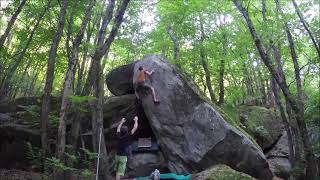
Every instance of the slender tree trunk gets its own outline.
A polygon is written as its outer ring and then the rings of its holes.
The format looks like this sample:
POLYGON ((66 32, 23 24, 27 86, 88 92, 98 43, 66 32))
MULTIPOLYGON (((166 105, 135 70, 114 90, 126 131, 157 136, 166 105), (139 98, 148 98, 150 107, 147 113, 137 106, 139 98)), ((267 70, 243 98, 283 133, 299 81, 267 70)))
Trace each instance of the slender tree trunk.
POLYGON ((0 53, 3 48, 4 43, 16 20, 21 11, 27 0, 22 0, 17 9, 14 13, 9 22, 8 23, 7 27, 4 33, 0 38, 0 53))
POLYGON ((26 97, 26 96, 30 96, 31 93, 33 88, 34 88, 35 84, 35 82, 42 68, 38 68, 38 64, 39 64, 38 62, 35 66, 36 72, 35 72, 33 77, 31 81, 31 83, 29 83, 29 87, 28 85, 24 92, 23 96, 26 97))
MULTIPOLYGON (((96 152, 98 152, 100 132, 101 130, 103 131, 104 130, 103 121, 103 107, 104 91, 104 87, 103 77, 102 79, 103 73, 101 67, 100 61, 97 61, 96 78, 94 81, 93 85, 94 95, 96 99, 94 102, 93 110, 92 115, 92 130, 94 133, 94 142, 96 142, 95 146, 96 152)), ((108 172, 108 156, 105 143, 105 139, 103 133, 102 134, 100 149, 101 165, 99 169, 100 172, 103 178, 104 179, 108 179, 107 176, 110 172, 108 172)))
MULTIPOLYGON (((103 18, 101 27, 100 28, 97 40, 97 44, 100 50, 101 52, 104 39, 105 39, 106 29, 112 18, 113 11, 115 2, 115 0, 110 0, 107 7, 105 14, 103 18)), ((86 82, 82 91, 82 94, 85 95, 89 94, 90 91, 92 86, 94 78, 92 74, 95 72, 93 72, 96 67, 93 66, 95 66, 93 60, 91 60, 90 68, 88 74, 86 81, 86 82)), ((102 53, 101 57, 101 59, 103 55, 102 53)), ((96 50, 95 54, 97 52, 96 50)))
POLYGON ((245 77, 245 81, 247 92, 249 96, 254 97, 254 92, 252 84, 252 80, 251 79, 245 63, 243 63, 243 72, 245 77))
MULTIPOLYGON (((73 93, 73 85, 76 66, 78 63, 79 48, 82 40, 83 38, 84 32, 87 25, 91 16, 92 9, 95 3, 95 0, 91 0, 87 8, 80 27, 79 31, 75 37, 73 43, 72 52, 70 49, 69 51, 69 55, 71 59, 69 59, 69 63, 67 72, 66 73, 63 91, 61 104, 59 125, 57 143, 57 147, 56 151, 58 159, 62 162, 64 162, 64 157, 66 141, 66 128, 67 114, 69 107, 70 102, 69 101, 69 97, 74 94, 73 93)), ((70 166, 73 166, 73 162, 68 159, 66 163, 70 166)), ((73 14, 71 14, 70 22, 73 21, 73 14)), ((72 124, 73 127, 79 125, 77 124, 73 125, 72 124)), ((71 140, 72 144, 75 144, 72 139, 71 140)), ((73 151, 76 151, 76 147, 74 147, 73 151)), ((67 176, 70 176, 70 172, 68 172, 67 176)), ((69 29, 68 34, 72 31, 70 30, 69 29)), ((80 119, 76 119, 77 122, 80 119)), ((75 137, 71 136, 71 138, 75 137)), ((68 25, 71 26, 71 24, 68 25)), ((69 37, 70 39, 70 34, 69 37)))
POLYGON ((79 0, 74 0, 73 3, 73 7, 71 8, 71 12, 69 17, 68 19, 66 18, 67 19, 67 23, 68 25, 66 29, 67 29, 66 38, 66 46, 65 44, 66 49, 67 59, 70 61, 72 58, 72 50, 70 46, 71 36, 73 34, 72 29, 73 29, 72 26, 74 20, 74 16, 79 2, 79 0))
MULTIPOLYGON (((294 67, 296 84, 298 96, 298 100, 297 104, 300 111, 296 114, 298 123, 298 125, 304 146, 305 155, 306 159, 306 178, 309 179, 316 179, 316 168, 314 156, 312 152, 311 146, 309 140, 308 134, 305 121, 304 120, 304 111, 303 92, 301 82, 300 73, 300 69, 298 61, 298 58, 295 50, 293 38, 289 28, 287 22, 284 22, 284 26, 286 31, 287 37, 288 43, 289 41, 290 52, 294 67)), ((282 10, 280 6, 279 0, 275 0, 276 6, 277 6, 277 10, 283 18, 283 14, 282 10)))
POLYGON ((259 82, 259 90, 261 94, 262 105, 266 105, 267 100, 267 96, 266 91, 265 82, 264 84, 265 81, 263 77, 263 73, 262 75, 260 64, 261 65, 260 61, 257 62, 259 62, 257 68, 258 75, 259 79, 258 82, 259 80, 258 84, 259 82))
POLYGON ((279 109, 282 120, 283 123, 288 137, 289 155, 289 159, 292 165, 294 165, 294 150, 292 134, 289 121, 288 120, 286 116, 284 108, 280 100, 279 91, 279 89, 274 78, 272 78, 271 85, 272 89, 275 99, 277 105, 279 109))
POLYGON ((47 68, 46 81, 44 89, 44 93, 42 101, 41 116, 41 138, 42 148, 45 153, 44 154, 45 156, 47 151, 48 153, 47 140, 47 135, 48 117, 50 110, 50 95, 51 95, 54 76, 54 67, 57 50, 63 31, 65 20, 65 16, 69 0, 64 0, 61 7, 60 12, 57 31, 52 41, 52 44, 49 53, 47 68))
MULTIPOLYGON (((98 46, 98 47, 102 45, 103 44, 104 36, 105 38, 106 29, 112 18, 115 2, 115 0, 110 0, 106 9, 105 14, 103 18, 101 26, 96 39, 95 42, 98 46)), ((88 75, 81 93, 82 96, 86 96, 90 94, 91 89, 94 82, 93 82, 95 78, 94 76, 94 72, 97 67, 96 66, 96 62, 95 64, 94 59, 91 60, 91 61, 89 70, 88 75)), ((73 139, 73 146, 75 147, 77 146, 78 136, 79 131, 81 126, 81 115, 77 114, 73 121, 72 135, 73 139)), ((93 144, 94 150, 96 150, 96 146, 95 137, 93 140, 93 144)), ((96 24, 97 26, 99 21, 100 21, 98 17, 97 24, 96 24)))
MULTIPOLYGON (((294 66, 295 73, 296 87, 297 85, 298 99, 299 101, 298 104, 302 114, 304 111, 303 95, 301 82, 300 73, 300 68, 298 62, 298 58, 295 50, 293 38, 289 28, 287 22, 284 22, 284 26, 286 31, 287 37, 288 43, 289 41, 290 52, 294 66)), ((278 12, 279 12, 282 17, 283 15, 283 13, 278 0, 275 0, 278 12)), ((303 113, 301 116, 303 117, 303 113)))
MULTIPOLYGON (((69 96, 73 94, 72 91, 72 84, 74 77, 74 73, 75 67, 78 61, 79 47, 83 38, 84 32, 87 25, 89 21, 91 15, 92 9, 95 4, 95 0, 91 0, 90 3, 87 8, 81 24, 80 29, 73 42, 73 49, 72 54, 73 52, 72 58, 69 62, 69 67, 67 71, 65 79, 61 105, 60 113, 60 117, 58 133, 57 144, 57 149, 56 151, 58 159, 63 163, 64 157, 66 138, 65 136, 66 132, 66 118, 69 101, 69 96)), ((73 19, 69 19, 72 20, 73 22, 73 19)))
POLYGON ((27 65, 26 65, 22 74, 19 78, 19 79, 15 84, 14 92, 12 97, 11 98, 11 99, 15 99, 15 98, 21 87, 23 88, 27 88, 20 85, 24 84, 25 78, 27 74, 27 71, 30 67, 33 61, 30 59, 27 63, 27 65))
MULTIPOLYGON (((8 73, 5 79, 4 80, 0 90, 0 96, 3 96, 6 93, 4 93, 8 87, 14 74, 16 71, 19 65, 23 59, 31 43, 36 30, 38 27, 45 14, 49 8, 50 4, 50 2, 49 0, 47 7, 46 6, 43 12, 42 12, 37 20, 37 21, 30 34, 25 46, 22 51, 19 55, 14 64, 10 67, 9 68, 8 73)), ((0 98, 1 100, 1 97, 0 98)))
MULTIPOLYGON (((258 68, 259 64, 257 63, 257 66, 254 66, 252 62, 250 64, 251 67, 249 67, 253 70, 252 75, 253 73, 253 79, 255 86, 256 98, 255 96, 254 101, 255 105, 259 105, 262 106, 262 104, 263 104, 261 100, 263 95, 261 89, 262 89, 261 84, 259 80, 259 70, 258 68)), ((254 61, 256 62, 258 61, 254 61)))
MULTIPOLYGON (((82 113, 76 113, 73 118, 72 122, 71 139, 73 149, 77 149, 78 145, 79 134, 81 130, 81 125, 82 113)), ((90 48, 86 47, 81 64, 82 65, 78 65, 78 76, 76 89, 76 93, 77 95, 81 95, 81 90, 83 85, 83 80, 85 73, 85 67, 87 60, 87 58, 89 53, 89 49, 90 48)), ((88 30, 86 36, 86 44, 89 44, 92 34, 94 29, 97 25, 99 23, 101 14, 99 12, 99 15, 95 16, 93 24, 93 27, 90 27, 90 22, 88 25, 88 30)))
POLYGON ((205 74, 207 87, 209 91, 210 97, 212 102, 215 103, 217 102, 213 89, 211 82, 211 77, 210 72, 208 68, 208 64, 207 62, 205 50, 203 46, 204 41, 205 37, 205 35, 203 27, 202 19, 200 17, 200 24, 201 38, 200 42, 201 42, 200 54, 200 58, 205 74))
POLYGON ((300 109, 299 105, 298 104, 293 97, 289 90, 289 89, 284 82, 279 76, 276 72, 272 65, 270 58, 266 53, 265 49, 262 44, 260 39, 256 33, 256 31, 246 9, 242 6, 239 0, 233 0, 233 1, 235 5, 239 10, 242 14, 245 19, 252 37, 261 57, 264 63, 267 67, 273 78, 274 78, 281 89, 284 95, 284 96, 292 108, 294 112, 296 120, 297 120, 298 127, 301 133, 304 147, 304 151, 306 156, 307 166, 307 173, 306 177, 309 179, 314 179, 312 176, 316 175, 312 171, 314 170, 312 166, 314 161, 313 155, 311 147, 309 140, 305 122, 304 121, 302 114, 303 109, 300 109))
MULTIPOLYGON (((292 114, 291 108, 287 100, 286 101, 286 106, 288 117, 288 123, 283 122, 288 135, 289 147, 292 149, 288 149, 293 152, 289 154, 293 157, 289 157, 290 161, 292 165, 293 166, 301 164, 301 158, 300 141, 298 140, 299 134, 296 125, 291 125, 290 122, 293 123, 295 119, 294 120, 291 114, 292 114), (290 134, 291 137, 289 137, 290 134), (291 146, 292 143, 292 148, 291 146)), ((277 48, 274 44, 273 40, 270 37, 269 41, 270 47, 272 51, 276 66, 276 72, 283 81, 285 85, 286 86, 287 86, 286 79, 283 70, 283 66, 281 60, 281 56, 280 52, 281 44, 279 40, 278 43, 279 41, 277 48)), ((278 98, 276 96, 279 96, 278 90, 278 86, 275 84, 273 88, 274 92, 275 90, 277 91, 274 98, 278 98)), ((277 102, 277 100, 275 99, 277 104, 279 108, 280 114, 282 110, 281 108, 283 108, 281 102, 277 102)), ((267 20, 264 11, 263 15, 265 23, 267 20)), ((284 118, 282 114, 281 115, 283 120, 285 119, 284 118)), ((274 78, 272 78, 272 81, 274 81, 274 78)), ((277 38, 280 39, 280 37, 277 38)), ((264 6, 265 8, 265 3, 264 6)))
MULTIPOLYGON (((102 46, 106 31, 106 29, 112 18, 115 2, 115 0, 110 0, 106 9, 105 14, 103 18, 101 26, 95 40, 95 44, 102 46)), ((86 96, 90 94, 91 88, 93 84, 94 78, 95 80, 94 73, 94 72, 97 67, 97 63, 94 62, 94 59, 92 59, 90 65, 89 72, 83 88, 81 93, 80 93, 80 89, 81 87, 79 85, 78 93, 81 94, 82 96, 86 96)), ((78 139, 81 126, 81 117, 82 117, 81 113, 77 113, 79 114, 76 114, 73 120, 72 131, 72 143, 74 148, 78 147, 77 146, 78 139)), ((97 26, 98 27, 100 19, 101 14, 97 19, 96 24, 95 22, 93 26, 97 26)), ((95 138, 93 138, 93 147, 96 152, 96 145, 95 138)), ((92 32, 91 32, 89 36, 88 34, 87 41, 90 41, 91 34, 92 32)), ((83 66, 85 65, 83 61, 83 66)), ((81 78, 82 80, 82 75, 81 78)))
MULTIPOLYGON (((123 16, 128 5, 130 0, 123 0, 114 19, 114 23, 110 32, 104 43, 102 43, 104 38, 101 35, 105 34, 105 28, 111 19, 111 17, 109 21, 105 15, 100 31, 102 27, 102 31, 99 32, 98 44, 98 48, 96 49, 92 59, 92 64, 90 68, 91 76, 92 74, 94 94, 96 98, 93 104, 92 122, 93 134, 93 141, 95 149, 97 149, 99 141, 100 130, 104 130, 103 123, 103 95, 104 97, 103 79, 102 77, 103 73, 101 67, 101 60, 105 55, 107 56, 110 47, 114 39, 123 20, 123 16), (108 22, 104 21, 108 20, 108 22)), ((101 150, 100 148, 101 165, 99 169, 100 170, 101 178, 107 180, 109 172, 108 171, 108 163, 107 159, 108 155, 106 150, 104 134, 102 132, 101 139, 101 150)), ((110 9, 113 10, 113 8, 107 8, 107 15, 110 11, 110 9)), ((113 0, 108 3, 114 2, 113 0)), ((86 90, 90 89, 89 86, 86 90)))
POLYGON ((227 48, 226 50, 227 42, 227 38, 225 32, 223 35, 223 51, 224 57, 220 59, 220 63, 219 78, 219 98, 218 105, 222 105, 224 102, 224 79, 225 63, 225 59, 227 55, 227 48))
POLYGON ((168 32, 170 37, 173 42, 174 46, 174 57, 173 59, 177 62, 179 57, 180 47, 178 39, 176 35, 175 35, 171 25, 169 25, 167 29, 168 32))
POLYGON ((307 22, 305 20, 299 9, 295 0, 292 0, 293 6, 294 4, 295 10, 296 12, 299 17, 300 21, 306 30, 310 37, 316 50, 318 54, 319 59, 320 57, 320 46, 319 46, 320 44, 318 45, 314 37, 309 28, 309 26, 307 22))

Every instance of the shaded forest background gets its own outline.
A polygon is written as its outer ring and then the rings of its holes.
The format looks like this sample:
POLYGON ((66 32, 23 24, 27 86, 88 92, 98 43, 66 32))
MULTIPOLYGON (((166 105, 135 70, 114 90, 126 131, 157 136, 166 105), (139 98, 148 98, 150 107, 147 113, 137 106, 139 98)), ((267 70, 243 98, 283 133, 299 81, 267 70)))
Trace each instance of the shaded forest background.
MULTIPOLYGON (((243 104, 258 105, 277 109, 285 126, 290 144, 290 161, 302 170, 305 166, 307 176, 313 176, 314 155, 320 152, 320 144, 310 145, 307 127, 319 127, 320 117, 319 71, 320 57, 319 1, 315 0, 234 1, 180 0, 175 1, 163 0, 146 1, 128 0, 13 0, 0 2, 0 102, 6 102, 21 97, 41 97, 41 106, 37 107, 39 113, 43 155, 45 157, 52 153, 47 145, 48 138, 47 131, 51 125, 58 127, 57 147, 54 153, 57 159, 64 161, 66 148, 66 121, 74 103, 92 100, 92 112, 93 130, 98 140, 98 131, 103 125, 102 108, 104 96, 113 96, 104 85, 105 75, 116 67, 138 60, 148 54, 160 54, 187 73, 212 103, 221 107, 230 117, 237 119, 237 107, 243 104), (50 96, 59 97, 61 101, 60 112, 50 111, 50 96)), ((106 149, 102 147, 102 166, 108 166, 106 149)), ((75 130, 73 138, 78 139, 79 130, 74 122, 75 130)), ((71 119, 80 119, 80 115, 75 114, 71 119)), ((74 150, 78 149, 77 144, 72 144, 74 150)))

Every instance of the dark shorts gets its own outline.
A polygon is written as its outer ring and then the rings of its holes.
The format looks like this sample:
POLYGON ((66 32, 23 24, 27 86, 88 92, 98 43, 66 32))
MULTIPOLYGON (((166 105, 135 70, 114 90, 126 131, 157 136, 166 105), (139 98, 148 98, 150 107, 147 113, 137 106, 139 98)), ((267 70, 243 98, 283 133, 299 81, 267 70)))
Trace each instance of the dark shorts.
POLYGON ((134 87, 136 92, 150 90, 151 88, 151 86, 144 82, 138 82, 134 85, 136 86, 134 87))

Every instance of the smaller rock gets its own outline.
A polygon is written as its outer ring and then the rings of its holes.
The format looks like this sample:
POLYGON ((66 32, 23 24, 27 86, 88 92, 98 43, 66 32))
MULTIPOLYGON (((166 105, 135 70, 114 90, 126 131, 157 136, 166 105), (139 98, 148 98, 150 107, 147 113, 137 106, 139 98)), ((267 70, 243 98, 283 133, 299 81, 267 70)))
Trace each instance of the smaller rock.
POLYGON ((244 173, 240 172, 234 170, 228 166, 224 165, 216 165, 212 167, 199 173, 192 176, 191 180, 217 180, 221 179, 240 180, 256 180, 256 179, 244 173))
POLYGON ((289 178, 290 174, 290 172, 292 168, 291 164, 289 160, 289 154, 288 139, 287 134, 284 130, 283 134, 277 143, 266 155, 269 166, 272 172, 277 176, 285 179, 289 178))
POLYGON ((143 153, 133 154, 128 160, 128 162, 126 174, 128 176, 148 176, 156 169, 158 169, 161 173, 165 173, 169 171, 167 170, 166 166, 167 166, 163 156, 161 152, 157 152, 159 153, 143 153))
POLYGON ((239 117, 241 124, 245 126, 247 128, 244 128, 247 132, 255 138, 257 142, 263 150, 268 149, 277 141, 282 134, 284 129, 283 126, 282 121, 280 117, 277 112, 273 109, 268 109, 264 107, 256 106, 241 106, 240 109, 240 117, 239 117))
POLYGON ((270 170, 277 176, 285 179, 289 178, 290 174, 290 172, 292 168, 291 164, 288 158, 278 157, 271 157, 273 158, 268 158, 268 160, 267 160, 269 164, 270 170))
POLYGON ((0 124, 2 124, 11 121, 9 120, 13 120, 12 119, 9 113, 0 113, 0 124))
POLYGON ((267 158, 272 157, 284 157, 288 158, 289 156, 289 152, 288 137, 286 131, 284 131, 283 134, 275 145, 266 155, 267 158))

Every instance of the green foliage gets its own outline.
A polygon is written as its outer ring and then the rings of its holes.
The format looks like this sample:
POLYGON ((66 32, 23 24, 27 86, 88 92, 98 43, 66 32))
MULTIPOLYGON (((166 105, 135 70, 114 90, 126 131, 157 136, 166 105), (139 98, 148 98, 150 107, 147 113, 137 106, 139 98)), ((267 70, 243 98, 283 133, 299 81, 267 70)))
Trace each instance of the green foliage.
POLYGON ((49 157, 51 158, 46 158, 47 161, 49 166, 53 169, 64 172, 67 171, 74 171, 77 169, 68 166, 63 163, 58 159, 54 157, 49 157))
POLYGON ((273 136, 271 134, 275 133, 273 128, 275 122, 281 121, 281 119, 278 113, 278 112, 273 109, 268 109, 263 107, 255 106, 241 106, 240 108, 240 112, 248 115, 248 117, 247 121, 245 121, 243 125, 246 127, 246 131, 253 136, 263 141, 265 140, 269 140, 273 136))
POLYGON ((80 148, 83 152, 87 158, 89 160, 93 160, 97 158, 98 154, 94 152, 92 152, 89 150, 85 148, 80 148))
POLYGON ((60 119, 57 115, 53 114, 49 114, 49 123, 54 126, 57 127, 59 124, 60 119))
POLYGON ((298 177, 302 174, 304 173, 304 169, 303 165, 299 164, 295 164, 295 166, 293 166, 290 172, 291 176, 290 176, 289 180, 294 180, 295 178, 293 177, 298 177))
POLYGON ((85 179, 89 179, 87 180, 91 179, 94 179, 95 177, 95 173, 92 171, 88 169, 85 169, 80 171, 80 175, 79 176, 85 179))
POLYGON ((262 139, 262 140, 266 139, 269 135, 269 132, 262 126, 256 126, 252 123, 251 122, 248 126, 248 130, 250 135, 251 133, 254 137, 258 137, 262 139))
POLYGON ((250 134, 243 129, 239 121, 239 119, 237 115, 235 115, 235 111, 237 114, 237 111, 236 110, 232 110, 230 107, 226 108, 221 108, 217 106, 213 105, 215 108, 223 118, 225 120, 231 125, 234 127, 246 136, 257 148, 261 150, 261 148, 257 143, 251 134, 250 134), (224 110, 226 109, 227 111, 224 110))
POLYGON ((80 154, 75 154, 72 148, 72 146, 68 145, 66 145, 65 155, 68 162, 74 165, 74 167, 65 163, 61 162, 60 160, 55 157, 51 157, 46 159, 47 160, 46 162, 51 170, 51 171, 56 170, 63 172, 72 172, 78 178, 91 179, 95 177, 94 168, 95 165, 95 161, 97 157, 97 153, 94 153, 87 149, 81 148, 83 149, 81 149, 84 154, 82 157, 80 154), (79 162, 81 163, 81 168, 76 167, 79 162))
POLYGON ((87 103, 96 99, 95 97, 91 96, 71 96, 69 97, 71 104, 71 111, 74 112, 88 112, 88 109, 86 107, 86 103, 87 103))
POLYGON ((32 105, 26 106, 20 105, 18 106, 24 109, 24 110, 34 118, 37 118, 37 120, 40 116, 40 107, 37 105, 32 105))
POLYGON ((312 126, 316 126, 320 124, 320 93, 318 92, 314 92, 314 91, 309 94, 309 100, 306 102, 305 107, 305 120, 312 126))
POLYGON ((36 167, 37 169, 41 169, 42 165, 42 150, 36 147, 33 147, 31 143, 30 142, 26 142, 27 152, 26 156, 29 161, 30 161, 32 165, 36 167))

